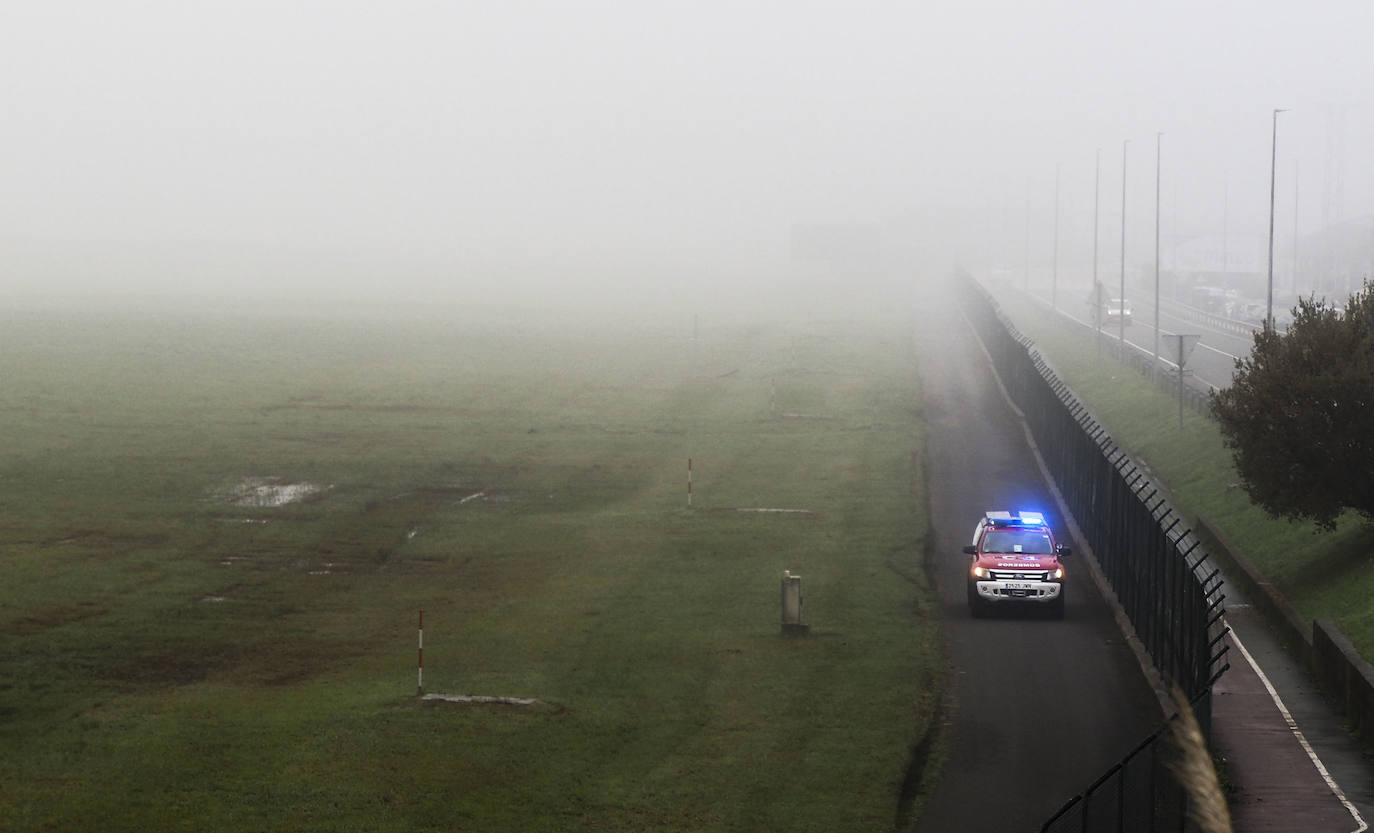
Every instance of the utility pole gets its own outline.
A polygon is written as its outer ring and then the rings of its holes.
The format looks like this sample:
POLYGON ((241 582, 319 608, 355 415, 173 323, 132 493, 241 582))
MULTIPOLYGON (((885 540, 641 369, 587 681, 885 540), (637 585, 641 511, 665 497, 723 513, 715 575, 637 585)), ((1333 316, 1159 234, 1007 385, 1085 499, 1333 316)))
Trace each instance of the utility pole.
POLYGON ((1161 170, 1161 150, 1162 132, 1157 132, 1156 177, 1155 247, 1155 286, 1154 309, 1153 369, 1157 370, 1159 366, 1160 324, 1160 268, 1159 264, 1160 246, 1160 192, 1161 170))
POLYGON ((1222 271, 1223 281, 1227 279, 1228 267, 1229 212, 1229 171, 1224 177, 1223 206, 1222 262, 1222 271))
POLYGON ((1125 286, 1126 236, 1127 148, 1129 144, 1129 139, 1123 141, 1122 194, 1121 227, 1120 293, 1117 300, 1122 305, 1118 312, 1119 328, 1119 337, 1122 349, 1122 355, 1124 358, 1124 341, 1125 323, 1124 306, 1126 297, 1125 286))
POLYGON ((1276 170, 1277 116, 1285 109, 1274 109, 1272 113, 1271 169, 1270 207, 1269 218, 1268 251, 1267 296, 1266 316, 1264 326, 1266 331, 1273 331, 1273 244, 1276 170))
POLYGON ((1058 250, 1059 245, 1060 175, 1061 165, 1056 163, 1054 211, 1053 249, 1052 270, 1052 290, 1051 294, 1052 310, 1057 309, 1058 250))
POLYGON ((1294 168, 1295 172, 1294 189, 1293 224, 1293 237, 1292 254, 1293 266, 1290 284, 1290 292, 1297 294, 1299 265, 1298 232, 1300 172, 1299 161, 1295 159, 1294 168))
POLYGON ((1024 265, 1024 279, 1025 289, 1029 291, 1030 247, 1031 205, 1030 183, 1028 179, 1026 190, 1025 230, 1023 251, 1024 265))
POLYGON ((1095 157, 1093 232, 1092 295, 1095 299, 1094 314, 1094 321, 1099 359, 1101 352, 1102 302, 1098 268, 1099 264, 1099 208, 1100 186, 1100 163, 1101 149, 1097 147, 1095 157))

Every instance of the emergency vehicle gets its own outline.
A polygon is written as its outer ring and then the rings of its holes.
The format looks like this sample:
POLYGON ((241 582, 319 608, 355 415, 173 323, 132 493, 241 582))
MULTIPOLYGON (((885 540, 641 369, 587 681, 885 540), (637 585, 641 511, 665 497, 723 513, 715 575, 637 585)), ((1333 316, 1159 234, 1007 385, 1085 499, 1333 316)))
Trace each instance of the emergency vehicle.
POLYGON ((982 617, 992 605, 1042 606, 1053 618, 1062 618, 1064 613, 1064 586, 1065 572, 1060 559, 1070 554, 1070 547, 1056 545, 1050 528, 1041 513, 1029 511, 987 511, 975 527, 972 544, 963 547, 963 552, 972 557, 967 583, 967 601, 973 617, 982 617))

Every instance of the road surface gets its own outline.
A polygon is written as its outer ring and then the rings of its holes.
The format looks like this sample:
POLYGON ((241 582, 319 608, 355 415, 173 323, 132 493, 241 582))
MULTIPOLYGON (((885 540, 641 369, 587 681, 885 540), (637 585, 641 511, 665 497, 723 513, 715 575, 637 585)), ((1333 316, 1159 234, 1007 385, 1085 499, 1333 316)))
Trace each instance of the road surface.
POLYGON ((965 576, 969 558, 961 553, 980 515, 987 509, 1038 509, 1044 512, 1061 542, 1074 545, 1029 447, 1023 429, 999 389, 979 343, 949 300, 930 298, 921 308, 945 311, 921 322, 916 335, 922 388, 929 426, 930 506, 937 550, 934 567, 948 643, 949 699, 944 739, 947 754, 941 776, 920 816, 917 829, 928 833, 1035 830, 1070 798, 1085 788, 1156 728, 1163 718, 1158 699, 1083 564, 1070 555, 1066 618, 1059 622, 1040 615, 1000 614, 973 620, 965 604, 965 576))

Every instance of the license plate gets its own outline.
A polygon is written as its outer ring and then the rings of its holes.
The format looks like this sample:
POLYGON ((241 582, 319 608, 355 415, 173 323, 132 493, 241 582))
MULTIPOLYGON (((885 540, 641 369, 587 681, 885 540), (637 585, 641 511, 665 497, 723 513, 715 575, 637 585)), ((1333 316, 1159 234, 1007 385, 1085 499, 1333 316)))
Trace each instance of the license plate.
POLYGON ((1023 591, 1032 589, 1033 587, 1032 583, 1016 582, 1005 582, 1002 587, 1007 590, 1019 590, 1023 591))

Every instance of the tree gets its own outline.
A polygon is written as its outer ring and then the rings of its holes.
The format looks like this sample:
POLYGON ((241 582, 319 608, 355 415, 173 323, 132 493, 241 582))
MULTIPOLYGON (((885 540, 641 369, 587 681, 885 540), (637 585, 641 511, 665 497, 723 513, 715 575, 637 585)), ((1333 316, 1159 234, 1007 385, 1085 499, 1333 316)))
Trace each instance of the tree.
POLYGON ((1361 291, 1351 296, 1344 311, 1308 297, 1299 301, 1286 334, 1269 329, 1255 333, 1251 356, 1237 360, 1232 386, 1212 395, 1211 405, 1246 492, 1257 504, 1274 516, 1314 522, 1321 529, 1331 530, 1342 511, 1349 507, 1374 521, 1374 284, 1366 281, 1361 291))

